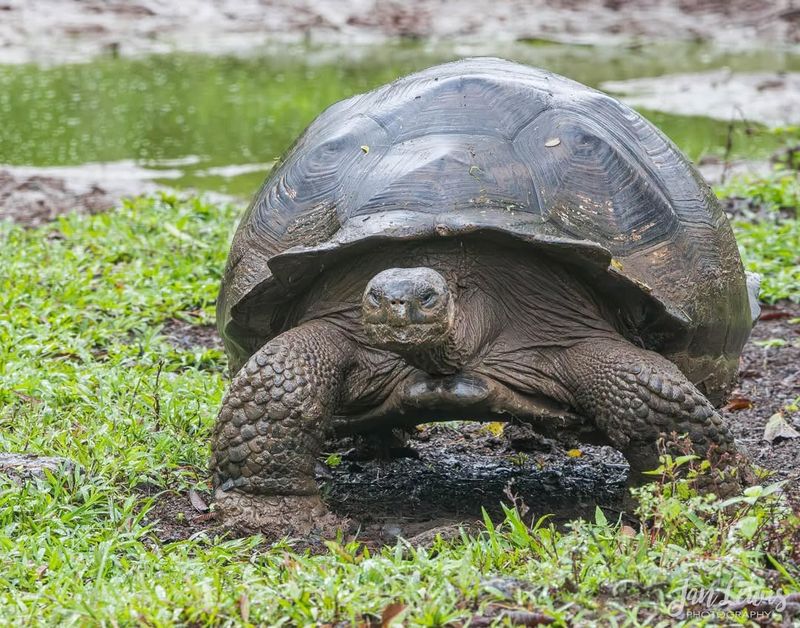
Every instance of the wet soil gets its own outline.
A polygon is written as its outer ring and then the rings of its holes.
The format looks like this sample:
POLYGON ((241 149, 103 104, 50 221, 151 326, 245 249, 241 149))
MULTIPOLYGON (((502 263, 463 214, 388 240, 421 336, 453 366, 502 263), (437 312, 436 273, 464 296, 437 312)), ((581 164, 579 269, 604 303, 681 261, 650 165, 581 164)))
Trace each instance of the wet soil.
POLYGON ((668 75, 619 81, 607 81, 600 84, 600 89, 615 95, 632 107, 661 111, 687 116, 702 116, 728 121, 753 121, 772 127, 786 126, 797 123, 799 114, 797 104, 800 93, 800 73, 763 72, 753 73, 732 72, 729 68, 707 72, 668 75))
POLYGON ((737 196, 731 196, 721 199, 724 210, 730 219, 736 218, 751 221, 774 221, 776 217, 776 212, 779 218, 796 220, 800 214, 800 207, 789 205, 781 206, 776 208, 766 205, 757 198, 737 196))
POLYGON ((323 494, 332 510, 360 522, 370 533, 378 532, 382 538, 397 536, 412 537, 432 527, 480 520, 482 508, 495 518, 502 518, 502 503, 528 508, 531 515, 555 514, 560 521, 582 516, 593 516, 597 504, 618 512, 622 509, 627 466, 620 454, 609 447, 577 447, 568 453, 554 442, 524 438, 514 441, 505 433, 496 437, 484 423, 460 423, 423 425, 407 442, 412 456, 394 459, 346 460, 328 472, 329 476, 323 483, 323 494))
MULTIPOLYGON (((483 507, 495 518, 503 517, 501 503, 529 509, 527 517, 553 513, 559 524, 576 517, 592 517, 596 506, 601 506, 614 519, 623 512, 627 466, 621 455, 611 448, 577 445, 572 451, 512 424, 501 431, 494 425, 455 422, 425 425, 391 444, 388 440, 356 443, 346 438, 328 445, 328 452, 339 456, 338 464, 318 464, 318 477, 329 508, 361 524, 360 538, 375 543, 390 542, 399 535, 422 544, 436 535, 455 536, 460 527, 478 526, 483 507)), ((771 442, 762 440, 766 423, 775 413, 782 412, 787 421, 800 429, 800 413, 790 407, 800 394, 800 321, 800 304, 782 303, 776 306, 764 306, 763 315, 742 355, 739 386, 722 412, 739 442, 757 464, 774 473, 771 481, 786 480, 793 500, 800 505, 800 438, 771 442), (785 341, 765 346, 758 344, 776 339, 785 341)), ((188 494, 162 493, 155 497, 155 506, 149 516, 161 541, 175 541, 203 531, 219 531, 214 516, 193 505, 188 494)), ((201 493, 204 504, 210 504, 210 493, 201 493)))
MULTIPOLYGON (((122 199, 155 193, 159 191, 180 194, 179 190, 153 181, 157 178, 174 179, 182 173, 178 170, 155 170, 142 167, 129 160, 104 163, 90 163, 74 166, 48 167, 0 165, 0 221, 7 220, 30 228, 37 227, 55 220, 62 215, 73 212, 93 214, 107 211, 119 205, 122 199)), ((210 202, 239 203, 242 199, 218 192, 205 191, 202 196, 210 202)))
POLYGON ((774 480, 789 480, 787 487, 800 504, 800 438, 784 439, 771 443, 763 439, 766 423, 775 413, 781 413, 789 424, 800 431, 800 412, 796 408, 800 398, 800 304, 782 303, 773 307, 762 307, 762 319, 755 327, 750 341, 745 348, 740 363, 740 382, 722 413, 737 438, 755 463, 774 472, 774 480), (781 346, 761 346, 757 343, 770 343, 775 340, 784 342, 781 346))
MULTIPOLYGON (((155 538, 162 543, 168 543, 183 540, 205 533, 213 534, 220 529, 213 512, 197 507, 193 504, 189 493, 182 493, 175 491, 163 491, 155 487, 143 486, 139 488, 139 495, 153 500, 153 506, 149 511, 147 517, 148 522, 152 524, 155 538)), ((196 494, 205 506, 211 503, 211 491, 198 491, 196 494)))
POLYGON ((137 55, 181 50, 203 52, 248 52, 268 42, 304 42, 354 45, 379 42, 392 38, 456 39, 463 41, 551 40, 569 43, 598 44, 632 43, 642 40, 706 40, 736 46, 764 43, 771 45, 800 43, 800 11, 792 0, 757 1, 747 0, 513 0, 491 3, 468 0, 192 0, 170 3, 151 0, 108 1, 94 0, 5 0, 0 6, 0 63, 83 61, 97 55, 137 55))
POLYGON ((29 176, 20 176, 4 170, 0 170, 0 220, 9 220, 30 227, 40 226, 71 210, 87 213, 97 213, 111 209, 119 199, 98 185, 77 186, 62 178, 35 175, 29 176))
POLYGON ((161 332, 166 338, 169 343, 178 349, 189 350, 197 348, 206 349, 223 349, 223 344, 215 325, 195 325, 182 320, 173 318, 167 321, 164 325, 161 332))

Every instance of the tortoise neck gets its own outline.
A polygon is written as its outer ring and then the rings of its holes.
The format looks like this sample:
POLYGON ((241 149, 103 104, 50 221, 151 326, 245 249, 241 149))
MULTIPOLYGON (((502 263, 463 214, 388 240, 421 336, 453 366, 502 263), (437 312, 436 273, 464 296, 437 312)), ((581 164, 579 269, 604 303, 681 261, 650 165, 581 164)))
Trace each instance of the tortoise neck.
POLYGON ((464 362, 463 347, 459 345, 452 330, 445 343, 427 348, 412 349, 400 355, 411 365, 433 375, 442 375, 455 374, 463 368, 464 362))
POLYGON ((470 365, 501 331, 502 323, 498 320, 495 309, 491 307, 491 297, 479 288, 459 293, 456 285, 451 285, 451 292, 455 297, 455 310, 452 324, 444 342, 431 347, 421 348, 410 348, 401 355, 408 363, 432 375, 451 375, 463 370, 470 365))

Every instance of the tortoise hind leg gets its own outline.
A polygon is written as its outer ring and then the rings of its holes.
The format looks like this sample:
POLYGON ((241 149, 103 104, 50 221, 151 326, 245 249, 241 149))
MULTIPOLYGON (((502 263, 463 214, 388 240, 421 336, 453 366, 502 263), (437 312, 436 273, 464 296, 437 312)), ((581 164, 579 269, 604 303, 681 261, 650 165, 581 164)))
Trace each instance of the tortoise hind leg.
POLYGON ((314 466, 321 447, 328 421, 337 407, 344 378, 358 347, 333 326, 322 321, 314 321, 289 330, 269 342, 254 354, 234 378, 223 401, 213 435, 211 467, 215 489, 215 502, 226 526, 245 531, 273 530, 283 534, 306 534, 315 528, 328 535, 341 522, 327 512, 320 498, 314 476, 314 466))
POLYGON ((579 410, 594 419, 596 425, 625 456, 631 467, 630 483, 640 483, 648 479, 643 473, 659 467, 658 441, 661 436, 674 433, 687 435, 696 454, 711 461, 716 470, 725 470, 724 476, 706 479, 712 483, 706 487, 721 495, 727 495, 738 491, 749 471, 736 450, 733 437, 712 405, 680 371, 677 367, 659 354, 636 347, 624 340, 605 339, 588 341, 565 351, 559 361, 579 410))

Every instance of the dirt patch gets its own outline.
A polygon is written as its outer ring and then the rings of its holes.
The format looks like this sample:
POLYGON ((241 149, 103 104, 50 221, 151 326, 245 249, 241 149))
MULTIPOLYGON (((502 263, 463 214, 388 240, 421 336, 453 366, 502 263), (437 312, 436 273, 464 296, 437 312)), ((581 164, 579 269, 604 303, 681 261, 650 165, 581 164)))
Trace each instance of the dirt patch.
MULTIPOLYGON (((751 197, 729 196, 720 200, 726 213, 731 219, 736 218, 751 221, 775 221, 776 217, 793 220, 800 216, 800 208, 792 205, 781 206, 776 208, 771 207, 759 199, 751 197)), ((759 332, 754 330, 754 334, 759 332)))
MULTIPOLYGON (((132 160, 64 166, 45 167, 0 165, 0 220, 10 220, 28 227, 37 227, 54 220, 59 216, 70 212, 89 213, 98 213, 118 206, 123 198, 151 194, 161 191, 179 195, 181 191, 155 181, 181 178, 185 172, 178 167, 196 163, 199 157, 189 156, 184 158, 154 162, 154 167, 145 167, 132 160)), ((225 203, 239 203, 241 199, 222 193, 206 191, 201 196, 210 202, 225 203)), ((222 172, 251 171, 256 165, 261 169, 263 163, 225 168, 213 168, 197 172, 200 176, 222 172)))
POLYGON ((38 175, 28 176, 17 176, 6 170, 0 170, 0 220, 10 220, 32 228, 54 220, 58 216, 70 211, 79 211, 89 213, 97 213, 111 209, 118 199, 101 187, 93 185, 87 187, 70 185, 63 179, 38 175))
POLYGON ((537 515, 554 513, 561 522, 578 516, 593 516, 597 504, 615 511, 621 511, 627 466, 620 454, 609 447, 583 447, 570 455, 558 446, 543 439, 536 447, 525 446, 523 452, 507 438, 493 435, 485 425, 474 423, 424 425, 409 441, 413 456, 391 459, 349 460, 345 451, 341 464, 329 470, 329 478, 323 482, 323 491, 332 510, 361 522, 368 532, 384 538, 396 536, 412 537, 428 529, 461 522, 469 523, 481 519, 481 509, 485 508, 493 517, 502 518, 501 504, 523 503, 537 515))
POLYGON ((170 319, 164 325, 161 332, 174 347, 185 350, 191 350, 196 348, 213 349, 223 349, 222 341, 218 333, 216 326, 210 325, 197 325, 178 319, 170 319))
POLYGON ((210 504, 211 496, 209 492, 196 492, 194 506, 188 493, 180 493, 176 491, 164 491, 151 487, 140 487, 140 495, 153 499, 153 506, 148 513, 147 519, 153 526, 153 532, 158 541, 165 543, 173 542, 189 538, 196 534, 214 531, 218 526, 213 513, 197 506, 210 504))
POLYGON ((701 73, 668 75, 650 78, 641 78, 622 81, 606 81, 600 85, 600 89, 614 94, 631 106, 687 116, 701 116, 728 121, 755 121, 772 127, 796 124, 800 119, 797 103, 800 99, 800 73, 761 72, 757 73, 735 73, 727 69, 701 73))
POLYGON ((461 41, 510 41, 522 39, 543 39, 573 43, 611 44, 645 40, 706 40, 738 46, 761 42, 769 45, 800 43, 800 10, 789 0, 765 3, 748 0, 585 0, 513 0, 491 3, 468 0, 277 0, 267 2, 232 0, 188 0, 172 3, 149 0, 108 2, 97 0, 11 0, 4 3, 0 31, 0 63, 46 62, 51 63, 82 61, 97 55, 135 55, 183 50, 202 52, 249 52, 267 42, 304 42, 352 44, 381 42, 389 38, 457 38, 461 41))
POLYGON ((781 303, 777 307, 763 307, 762 318, 755 327, 750 341, 745 348, 741 359, 739 387, 734 392, 728 409, 722 412, 736 436, 746 448, 752 459, 759 465, 774 472, 776 479, 793 479, 789 486, 800 501, 800 438, 780 440, 773 443, 763 441, 764 429, 768 420, 776 413, 782 413, 789 424, 800 430, 800 412, 787 409, 800 397, 800 323, 790 322, 800 317, 800 304, 781 303), (781 346, 759 346, 759 342, 779 345, 774 340, 783 341, 781 346), (737 399, 743 400, 734 404, 737 399))

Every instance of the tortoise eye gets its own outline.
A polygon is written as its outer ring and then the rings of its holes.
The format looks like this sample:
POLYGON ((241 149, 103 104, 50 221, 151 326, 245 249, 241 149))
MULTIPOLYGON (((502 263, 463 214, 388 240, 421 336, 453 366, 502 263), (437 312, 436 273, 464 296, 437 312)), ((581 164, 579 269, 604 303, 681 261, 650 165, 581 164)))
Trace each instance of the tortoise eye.
POLYGON ((367 297, 368 302, 373 305, 376 306, 380 305, 380 294, 375 290, 373 289, 368 292, 367 297))
POLYGON ((435 290, 425 290, 420 296, 420 303, 424 306, 428 306, 432 305, 435 301, 437 296, 435 290))

